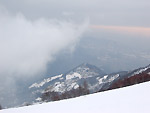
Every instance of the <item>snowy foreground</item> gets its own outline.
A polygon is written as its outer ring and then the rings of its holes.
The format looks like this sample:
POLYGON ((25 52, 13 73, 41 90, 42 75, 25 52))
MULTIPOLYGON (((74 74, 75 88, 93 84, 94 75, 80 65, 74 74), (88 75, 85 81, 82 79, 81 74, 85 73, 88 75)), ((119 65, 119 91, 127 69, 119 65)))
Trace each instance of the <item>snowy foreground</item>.
POLYGON ((150 82, 146 82, 148 83, 144 83, 128 87, 114 90, 103 92, 98 93, 80 97, 72 99, 64 100, 56 102, 44 103, 44 104, 29 106, 25 107, 8 109, 0 111, 0 113, 150 113, 150 97, 149 99, 150 93, 150 82))

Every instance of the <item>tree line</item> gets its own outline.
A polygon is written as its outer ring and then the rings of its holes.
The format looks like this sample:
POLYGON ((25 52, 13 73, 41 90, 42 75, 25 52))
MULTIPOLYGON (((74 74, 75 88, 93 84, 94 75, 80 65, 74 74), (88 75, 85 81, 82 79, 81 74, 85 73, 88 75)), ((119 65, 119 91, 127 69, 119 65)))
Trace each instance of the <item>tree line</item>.
POLYGON ((86 81, 85 80, 82 86, 80 85, 77 89, 73 89, 69 91, 63 92, 65 93, 52 92, 48 91, 42 94, 41 98, 43 99, 41 100, 47 102, 52 101, 58 101, 59 100, 72 98, 80 96, 89 94, 90 92, 88 88, 88 85, 86 81))
POLYGON ((150 75, 147 73, 150 72, 150 69, 142 73, 132 76, 128 78, 122 79, 124 80, 119 80, 113 84, 111 86, 109 89, 114 89, 123 87, 132 85, 144 82, 149 81, 150 81, 150 75))

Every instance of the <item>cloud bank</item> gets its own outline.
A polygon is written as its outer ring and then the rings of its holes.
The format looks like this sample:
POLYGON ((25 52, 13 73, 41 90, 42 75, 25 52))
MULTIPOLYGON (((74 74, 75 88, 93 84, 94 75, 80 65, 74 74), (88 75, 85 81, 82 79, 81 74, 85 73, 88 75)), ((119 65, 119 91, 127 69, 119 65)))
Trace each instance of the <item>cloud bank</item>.
POLYGON ((5 8, 0 7, 0 87, 0 100, 1 104, 6 105, 17 105, 17 103, 21 100, 17 100, 17 97, 18 98, 16 94, 19 90, 20 89, 17 89, 16 80, 24 80, 22 79, 28 80, 31 78, 37 78, 42 75, 46 70, 48 62, 49 63, 57 59, 55 59, 55 58, 60 51, 66 50, 70 52, 74 49, 76 45, 88 27, 88 23, 89 22, 85 21, 79 25, 72 21, 63 21, 55 19, 37 18, 39 19, 33 20, 28 20, 22 13, 12 14, 8 12, 7 12, 5 8))
POLYGON ((33 76, 45 71, 47 63, 52 61, 57 53, 58 53, 62 50, 68 48, 73 48, 80 38, 82 34, 86 29, 87 27, 87 23, 83 23, 82 25, 78 25, 72 22, 62 21, 50 19, 45 19, 43 18, 32 21, 28 20, 20 13, 15 16, 11 16, 11 15, 5 13, 1 13, 0 16, 0 63, 0 76, 7 75, 17 75, 33 76))

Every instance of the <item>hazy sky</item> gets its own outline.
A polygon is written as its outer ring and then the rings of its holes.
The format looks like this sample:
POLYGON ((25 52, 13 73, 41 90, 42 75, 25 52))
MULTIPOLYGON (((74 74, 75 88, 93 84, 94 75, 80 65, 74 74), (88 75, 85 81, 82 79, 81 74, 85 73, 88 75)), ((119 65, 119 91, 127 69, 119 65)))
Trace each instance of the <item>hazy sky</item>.
POLYGON ((131 26, 138 26, 149 27, 150 25, 150 21, 149 23, 150 17, 149 13, 150 7, 150 1, 148 0, 123 0, 125 1, 117 0, 67 0, 63 0, 59 1, 55 0, 15 0, 11 1, 5 0, 0 0, 0 4, 6 8, 13 14, 15 14, 19 12, 24 14, 27 18, 32 19, 41 18, 50 18, 67 19, 69 18, 79 20, 89 17, 92 24, 106 25, 110 25, 131 26))
MULTIPOLYGON (((60 74, 73 68, 81 63, 86 62, 91 63, 106 70, 106 71, 111 72, 122 70, 128 70, 149 64, 150 62, 150 44, 149 46, 150 38, 150 17, 149 13, 150 9, 150 0, 76 0, 5 0, 0 0, 0 87, 0 92, 4 91, 11 86, 16 87, 16 79, 21 79, 33 77, 38 78, 38 75, 50 74, 60 74)), ((12 90, 7 90, 9 94, 15 94, 9 98, 15 98, 16 89, 12 90)), ((0 101, 5 102, 2 96, 7 93, 0 93, 1 96, 0 101)))

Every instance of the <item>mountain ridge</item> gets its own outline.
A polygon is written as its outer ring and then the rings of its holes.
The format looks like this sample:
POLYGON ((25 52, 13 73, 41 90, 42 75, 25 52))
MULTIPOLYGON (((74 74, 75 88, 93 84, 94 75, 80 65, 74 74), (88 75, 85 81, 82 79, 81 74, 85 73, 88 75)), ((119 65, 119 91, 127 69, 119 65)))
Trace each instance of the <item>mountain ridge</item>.
MULTIPOLYGON (((143 67, 130 71, 125 71, 115 72, 110 74, 106 74, 104 71, 93 65, 87 63, 83 63, 69 71, 64 74, 56 75, 43 80, 39 83, 35 83, 30 86, 29 89, 35 96, 36 97, 34 101, 34 102, 41 101, 42 101, 42 98, 41 98, 43 94, 46 95, 69 95, 73 95, 72 93, 78 92, 79 94, 79 89, 82 93, 81 89, 84 90, 88 91, 87 92, 83 92, 81 95, 84 94, 95 93, 95 92, 104 91, 109 89, 113 86, 111 85, 114 84, 120 80, 131 77, 139 73, 141 73, 145 71, 150 68, 150 65, 143 67), (86 89, 85 87, 86 85, 86 89)), ((54 100, 66 98, 72 98, 71 96, 67 97, 61 96, 61 98, 58 98, 58 96, 54 96, 55 98, 54 100)), ((80 95, 80 94, 73 96, 80 96, 80 95)), ((49 101, 51 100, 50 98, 49 101)))
POLYGON ((107 74, 102 70, 95 66, 87 63, 84 63, 80 65, 67 72, 67 73, 54 76, 50 77, 46 79, 45 79, 39 83, 35 83, 30 86, 29 89, 30 90, 32 91, 32 94, 35 94, 39 101, 40 95, 41 95, 48 92, 55 92, 61 94, 66 93, 64 92, 69 92, 69 91, 77 89, 84 86, 85 81, 88 86, 88 89, 90 93, 93 93, 99 91, 104 85, 108 87, 113 81, 117 79, 120 75, 116 73, 117 74, 107 74))

